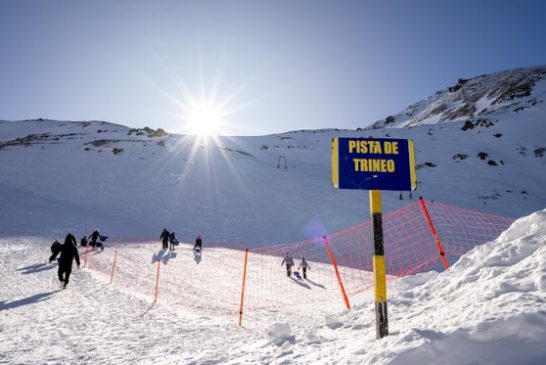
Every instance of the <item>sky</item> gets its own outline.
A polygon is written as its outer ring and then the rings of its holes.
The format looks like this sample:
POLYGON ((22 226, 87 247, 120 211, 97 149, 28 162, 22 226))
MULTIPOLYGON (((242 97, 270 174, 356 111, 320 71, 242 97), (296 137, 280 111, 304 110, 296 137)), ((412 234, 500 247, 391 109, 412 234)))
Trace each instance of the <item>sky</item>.
POLYGON ((364 127, 455 83, 460 76, 465 78, 507 69, 545 64, 546 1, 304 1, 22 1, 2 0, 0 6, 0 119, 13 120, 40 118, 63 120, 102 120, 134 127, 162 128, 174 133, 194 132, 196 121, 219 120, 214 132, 229 135, 259 135, 304 129, 364 127))

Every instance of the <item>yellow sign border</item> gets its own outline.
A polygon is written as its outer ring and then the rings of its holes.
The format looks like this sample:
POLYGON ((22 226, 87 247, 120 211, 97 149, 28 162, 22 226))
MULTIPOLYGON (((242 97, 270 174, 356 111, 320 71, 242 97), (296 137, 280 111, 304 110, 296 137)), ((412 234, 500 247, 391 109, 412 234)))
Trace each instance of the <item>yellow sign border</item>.
POLYGON ((334 137, 336 138, 332 138, 331 147, 331 152, 332 164, 331 162, 332 170, 332 183, 334 188, 339 188, 339 154, 338 137, 334 137))
POLYGON ((414 191, 417 187, 417 178, 416 173, 415 158, 414 143, 412 139, 408 139, 409 158, 410 166, 409 165, 410 170, 411 190, 414 191))

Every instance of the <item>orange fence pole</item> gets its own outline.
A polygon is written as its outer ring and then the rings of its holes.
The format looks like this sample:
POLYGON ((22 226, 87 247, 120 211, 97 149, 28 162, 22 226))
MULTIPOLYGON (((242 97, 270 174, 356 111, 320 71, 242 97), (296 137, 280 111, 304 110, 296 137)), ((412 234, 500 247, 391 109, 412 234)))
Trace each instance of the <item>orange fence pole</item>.
POLYGON ((339 272, 335 258, 330 248, 327 237, 323 235, 323 237, 328 255, 334 267, 339 286, 341 290, 342 296, 346 306, 346 309, 350 309, 349 299, 348 298, 339 272))
POLYGON ((420 196, 420 202, 423 213, 428 223, 439 252, 445 270, 449 269, 449 266, 443 245, 436 231, 431 218, 424 199, 420 196))
POLYGON ((246 281, 247 264, 248 256, 248 249, 245 249, 244 262, 243 275, 242 284, 241 299, 240 303, 239 320, 239 326, 242 326, 243 310, 244 301, 244 297, 246 281))
POLYGON ((112 284, 114 276, 115 267, 117 258, 117 250, 115 250, 115 252, 113 262, 111 274, 111 277, 110 284, 112 284))
POLYGON ((83 267, 86 267, 88 258, 88 254, 89 250, 88 248, 85 252, 84 261, 83 267))
POLYGON ((159 284, 160 266, 161 262, 162 261, 158 260, 157 270, 156 279, 155 291, 154 298, 154 303, 157 302, 158 292, 159 288, 159 284))

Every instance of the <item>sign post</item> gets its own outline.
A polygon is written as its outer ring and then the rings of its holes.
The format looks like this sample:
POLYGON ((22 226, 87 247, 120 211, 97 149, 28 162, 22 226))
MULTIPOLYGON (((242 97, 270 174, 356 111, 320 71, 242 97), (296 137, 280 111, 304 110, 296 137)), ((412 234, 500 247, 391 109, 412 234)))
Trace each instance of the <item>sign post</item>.
POLYGON ((340 189, 356 189, 369 190, 370 208, 373 228, 374 248, 373 264, 374 276, 376 324, 376 337, 380 339, 388 335, 387 290, 386 281, 386 272, 382 220, 382 213, 381 190, 410 191, 415 190, 417 183, 415 169, 414 145, 412 140, 394 139, 352 138, 332 138, 332 182, 334 187, 340 189))
POLYGON ((382 221, 381 190, 370 190, 369 194, 370 198, 370 211, 372 216, 372 220, 374 241, 374 246, 373 267, 374 273, 375 303, 376 325, 376 336, 378 339, 388 335, 388 322, 387 301, 386 278, 382 221))

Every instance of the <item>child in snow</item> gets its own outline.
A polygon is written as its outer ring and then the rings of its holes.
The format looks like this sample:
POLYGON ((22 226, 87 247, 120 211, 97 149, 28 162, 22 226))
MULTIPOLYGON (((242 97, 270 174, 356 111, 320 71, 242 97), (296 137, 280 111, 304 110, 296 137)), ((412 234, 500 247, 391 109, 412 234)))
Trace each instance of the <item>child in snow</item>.
POLYGON ((298 268, 299 271, 300 267, 303 271, 303 278, 306 279, 306 275, 307 269, 310 269, 310 267, 304 257, 302 256, 301 262, 298 268))
POLYGON ((88 242, 86 236, 83 236, 80 241, 80 245, 83 247, 86 247, 88 242))
POLYGON ((290 256, 289 252, 286 252, 285 256, 281 264, 282 267, 286 262, 287 276, 290 277, 291 275, 291 271, 294 264, 293 258, 290 256))
POLYGON ((171 232, 169 236, 170 250, 173 251, 175 250, 175 241, 177 242, 175 235, 175 232, 171 232))

